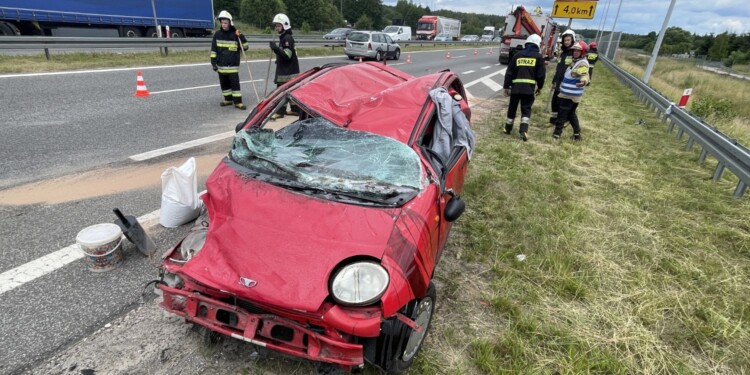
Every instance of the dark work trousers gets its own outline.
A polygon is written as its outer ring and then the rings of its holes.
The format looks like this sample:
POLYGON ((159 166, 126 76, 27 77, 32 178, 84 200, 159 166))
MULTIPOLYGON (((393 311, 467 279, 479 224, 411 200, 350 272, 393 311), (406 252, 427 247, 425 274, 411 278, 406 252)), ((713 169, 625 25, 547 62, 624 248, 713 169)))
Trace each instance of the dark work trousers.
POLYGON ((556 119, 558 116, 559 108, 559 104, 560 98, 559 100, 558 96, 560 92, 559 89, 555 89, 553 93, 552 94, 553 96, 551 102, 551 112, 550 123, 552 124, 556 124, 556 119))
POLYGON ((573 129, 574 134, 580 134, 580 126, 576 111, 579 104, 574 102, 570 99, 564 98, 559 98, 559 110, 558 115, 555 126, 554 135, 561 136, 565 122, 569 121, 573 129))
MULTIPOLYGON (((508 119, 514 119, 520 102, 521 110, 521 114, 522 118, 530 118, 532 111, 532 106, 535 100, 535 96, 532 94, 511 94, 510 98, 509 107, 507 114, 508 119)), ((528 132, 528 123, 523 123, 522 121, 520 128, 520 132, 528 132)))
MULTIPOLYGON (((276 113, 281 117, 285 117, 283 116, 286 115, 286 104, 278 109, 276 113)), ((297 113, 299 113, 299 109, 297 105, 290 103, 290 111, 297 113)), ((277 83, 277 88, 278 88, 284 85, 286 83, 277 83)))
POLYGON ((236 104, 242 103, 242 98, 240 84, 239 73, 219 73, 219 78, 221 90, 225 101, 232 101, 236 104))
POLYGON ((594 66, 590 64, 588 72, 589 74, 589 82, 591 81, 593 74, 593 70, 594 66))

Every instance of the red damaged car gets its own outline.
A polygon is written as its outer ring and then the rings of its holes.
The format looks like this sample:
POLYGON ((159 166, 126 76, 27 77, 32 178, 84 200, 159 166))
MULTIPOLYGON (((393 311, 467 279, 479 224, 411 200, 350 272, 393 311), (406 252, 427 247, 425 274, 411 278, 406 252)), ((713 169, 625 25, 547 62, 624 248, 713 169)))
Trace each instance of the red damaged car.
POLYGON ((401 373, 412 363, 428 331, 437 298, 432 278, 453 222, 465 210, 460 195, 474 144, 468 104, 462 82, 449 70, 418 77, 381 64, 363 63, 347 65, 328 65, 307 71, 272 93, 238 126, 232 149, 206 181, 207 193, 202 197, 206 210, 188 235, 162 257, 159 285, 163 308, 209 330, 285 354, 335 365, 351 372, 363 368, 366 361, 389 373, 401 373), (272 121, 272 114, 290 104, 293 113, 272 121))

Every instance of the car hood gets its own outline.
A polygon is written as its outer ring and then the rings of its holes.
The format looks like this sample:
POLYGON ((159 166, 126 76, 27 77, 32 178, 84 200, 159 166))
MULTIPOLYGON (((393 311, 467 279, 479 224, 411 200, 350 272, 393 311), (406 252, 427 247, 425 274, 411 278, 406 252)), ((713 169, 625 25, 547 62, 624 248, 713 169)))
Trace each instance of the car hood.
POLYGON ((207 286, 244 298, 286 308, 315 312, 328 296, 328 282, 332 273, 341 262, 355 256, 381 259, 386 249, 400 209, 365 207, 319 199, 291 191, 241 175, 224 160, 212 174, 207 182, 207 193, 203 198, 209 212, 210 223, 207 240, 200 253, 183 266, 182 273, 207 286))

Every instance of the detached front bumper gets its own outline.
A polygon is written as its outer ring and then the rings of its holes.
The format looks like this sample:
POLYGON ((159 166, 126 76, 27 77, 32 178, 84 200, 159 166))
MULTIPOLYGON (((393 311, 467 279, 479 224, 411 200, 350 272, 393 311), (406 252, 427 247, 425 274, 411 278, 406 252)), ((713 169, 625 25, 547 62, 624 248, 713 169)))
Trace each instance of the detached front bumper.
MULTIPOLYGON (((328 327, 322 327, 329 335, 311 330, 295 320, 289 319, 270 313, 252 313, 240 307, 226 303, 199 293, 170 287, 165 285, 159 285, 164 298, 160 305, 168 311, 183 317, 188 321, 198 324, 216 332, 279 352, 311 360, 337 364, 344 367, 359 367, 364 365, 363 350, 362 345, 345 341, 345 336, 328 327)), ((338 309, 328 309, 321 318, 337 319, 337 316, 329 316, 328 312, 339 311, 338 309)), ((367 319, 370 325, 376 322, 379 330, 380 317, 367 319)))

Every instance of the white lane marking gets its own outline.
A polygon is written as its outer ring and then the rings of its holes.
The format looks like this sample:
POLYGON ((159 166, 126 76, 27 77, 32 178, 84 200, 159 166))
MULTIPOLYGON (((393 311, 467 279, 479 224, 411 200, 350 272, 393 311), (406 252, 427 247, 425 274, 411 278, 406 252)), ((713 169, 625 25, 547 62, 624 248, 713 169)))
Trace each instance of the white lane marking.
POLYGON ((462 73, 460 74, 470 74, 475 72, 474 70, 470 70, 462 73))
MULTIPOLYGON (((66 265, 84 257, 83 252, 77 244, 73 244, 49 254, 7 271, 0 274, 0 295, 35 279, 48 274, 66 265)), ((137 218, 138 222, 146 229, 158 223, 160 209, 137 218)))
POLYGON ((481 77, 464 85, 465 88, 467 88, 477 84, 478 83, 483 82, 484 79, 487 79, 500 74, 505 74, 507 67, 496 72, 483 77, 481 77))
POLYGON ((160 156, 178 151, 197 146, 232 137, 235 135, 234 130, 222 133, 186 142, 162 148, 130 156, 129 159, 136 161, 142 161, 160 156))
MULTIPOLYGON (((165 69, 189 67, 202 66, 210 66, 210 63, 189 63, 191 64, 167 65, 162 65, 154 66, 119 68, 98 69, 54 72, 32 73, 24 73, 0 75, 0 79, 7 78, 29 77, 48 76, 60 75, 81 74, 106 73, 112 72, 133 71, 146 70, 165 69)), ((320 56, 318 57, 309 57, 301 58, 298 60, 309 60, 330 58, 333 56, 320 56)), ((250 64, 255 63, 265 63, 264 66, 268 65, 268 59, 261 59, 259 60, 253 60, 249 61, 250 64)), ((242 60, 241 64, 245 64, 246 62, 242 60)))
POLYGON ((489 87, 494 92, 496 92, 502 89, 502 86, 498 84, 489 78, 487 78, 482 80, 482 83, 489 87))
POLYGON ((481 68, 481 70, 485 70, 490 68, 492 66, 485 66, 481 68))
MULTIPOLYGON (((178 89, 165 90, 161 91, 150 92, 151 95, 158 94, 176 92, 190 90, 206 88, 213 87, 218 87, 221 85, 217 84, 216 84, 211 85, 199 86, 194 87, 190 87, 178 89)), ((252 80, 242 81, 239 83, 261 82, 265 80, 261 79, 255 79, 257 80, 252 80)))
POLYGON ((407 64, 405 63, 390 63, 387 65, 392 66, 397 66, 407 64))

